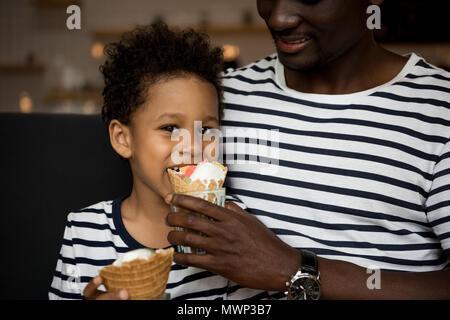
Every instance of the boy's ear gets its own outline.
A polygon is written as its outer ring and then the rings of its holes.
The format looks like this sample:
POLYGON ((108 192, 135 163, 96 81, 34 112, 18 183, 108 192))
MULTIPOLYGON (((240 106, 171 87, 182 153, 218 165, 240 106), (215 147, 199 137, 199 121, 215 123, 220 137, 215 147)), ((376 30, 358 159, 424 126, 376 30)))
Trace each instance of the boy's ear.
POLYGON ((131 135, 129 127, 114 119, 110 122, 109 127, 110 142, 113 148, 118 154, 124 158, 129 159, 132 154, 132 150, 131 141, 132 143, 131 135))

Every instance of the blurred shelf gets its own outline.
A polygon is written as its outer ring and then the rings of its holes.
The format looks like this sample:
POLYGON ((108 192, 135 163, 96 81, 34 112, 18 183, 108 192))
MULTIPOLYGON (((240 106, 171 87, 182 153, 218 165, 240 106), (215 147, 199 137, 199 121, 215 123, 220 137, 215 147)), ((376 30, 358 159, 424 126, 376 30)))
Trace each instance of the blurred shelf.
POLYGON ((80 6, 80 1, 78 0, 32 0, 32 1, 35 5, 44 7, 45 6, 53 6, 51 7, 60 6, 65 6, 67 7, 71 5, 76 5, 80 6))
MULTIPOLYGON (((169 26, 172 28, 179 28, 184 29, 190 27, 198 31, 205 32, 211 35, 225 35, 260 34, 264 34, 268 33, 267 27, 264 25, 226 25, 222 26, 218 25, 213 25, 209 26, 169 26)), ((98 38, 119 38, 126 32, 131 31, 131 29, 96 29, 92 31, 93 37, 98 38)))
POLYGON ((70 91, 63 89, 52 89, 48 94, 44 96, 44 102, 51 102, 55 103, 65 101, 86 101, 90 100, 100 102, 103 100, 102 93, 100 90, 78 91, 70 91))
POLYGON ((39 73, 44 71, 45 69, 44 65, 37 63, 0 63, 0 73, 39 73))

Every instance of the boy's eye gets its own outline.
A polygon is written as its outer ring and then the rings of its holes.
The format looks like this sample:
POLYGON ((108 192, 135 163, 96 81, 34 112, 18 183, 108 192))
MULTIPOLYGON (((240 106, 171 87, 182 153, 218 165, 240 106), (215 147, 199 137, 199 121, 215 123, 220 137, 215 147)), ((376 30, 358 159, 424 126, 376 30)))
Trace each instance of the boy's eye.
POLYGON ((167 125, 161 128, 161 129, 169 132, 173 132, 175 130, 179 128, 175 125, 167 125))
POLYGON ((212 129, 212 127, 202 127, 201 132, 203 134, 205 134, 208 130, 212 129))

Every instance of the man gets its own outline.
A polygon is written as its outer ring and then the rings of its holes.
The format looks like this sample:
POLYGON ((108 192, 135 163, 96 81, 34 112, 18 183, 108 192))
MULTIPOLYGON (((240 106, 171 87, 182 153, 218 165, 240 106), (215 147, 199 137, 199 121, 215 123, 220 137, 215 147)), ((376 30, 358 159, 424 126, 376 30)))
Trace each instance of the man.
POLYGON ((214 221, 183 214, 168 214, 168 224, 203 231, 208 237, 195 236, 179 231, 169 233, 168 241, 205 249, 209 253, 203 256, 176 254, 175 259, 178 263, 196 266, 218 273, 239 285, 230 287, 230 297, 282 297, 287 290, 289 299, 450 299, 449 283, 450 225, 450 74, 432 66, 414 54, 402 57, 381 48, 366 25, 366 9, 373 1, 321 0, 257 0, 257 6, 275 41, 277 53, 244 68, 228 72, 224 76, 226 111, 222 128, 226 138, 225 150, 228 159, 254 159, 252 154, 242 155, 236 145, 251 147, 257 142, 262 154, 253 162, 228 161, 229 172, 227 192, 236 196, 251 215, 232 203, 223 209, 186 196, 169 195, 165 201, 209 215, 214 221), (244 131, 258 131, 261 140, 239 138, 244 131))

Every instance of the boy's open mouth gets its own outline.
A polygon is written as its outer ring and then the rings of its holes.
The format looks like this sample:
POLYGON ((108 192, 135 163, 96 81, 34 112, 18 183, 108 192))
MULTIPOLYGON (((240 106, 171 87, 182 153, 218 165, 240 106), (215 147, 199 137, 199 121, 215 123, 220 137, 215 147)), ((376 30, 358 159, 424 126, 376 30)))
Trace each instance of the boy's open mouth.
POLYGON ((176 171, 179 171, 181 167, 187 166, 191 166, 191 165, 195 166, 195 164, 181 164, 172 166, 166 168, 166 172, 169 169, 176 171))

